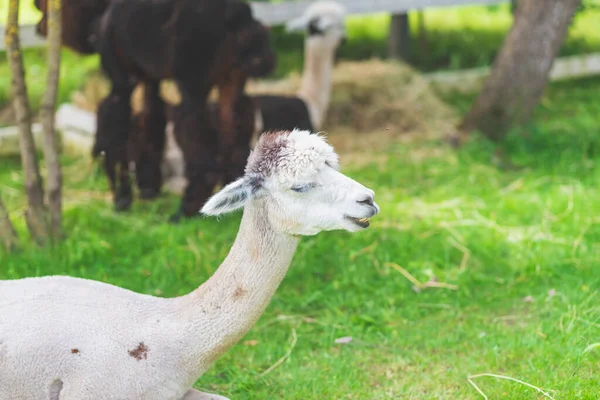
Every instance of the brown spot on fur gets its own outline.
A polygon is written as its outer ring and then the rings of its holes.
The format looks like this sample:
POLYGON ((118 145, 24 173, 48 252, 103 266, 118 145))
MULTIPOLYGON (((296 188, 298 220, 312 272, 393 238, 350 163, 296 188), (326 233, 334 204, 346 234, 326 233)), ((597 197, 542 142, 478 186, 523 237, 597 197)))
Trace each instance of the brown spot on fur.
POLYGON ((233 297, 234 299, 238 299, 244 296, 247 292, 247 290, 242 286, 238 286, 235 291, 234 290, 233 297))
POLYGON ((74 354, 79 354, 80 352, 80 350, 76 348, 72 348, 74 349, 71 349, 71 353, 74 354))
POLYGON ((142 342, 140 342, 138 346, 133 350, 128 351, 129 355, 139 361, 143 359, 147 359, 147 354, 149 350, 149 348, 142 342))

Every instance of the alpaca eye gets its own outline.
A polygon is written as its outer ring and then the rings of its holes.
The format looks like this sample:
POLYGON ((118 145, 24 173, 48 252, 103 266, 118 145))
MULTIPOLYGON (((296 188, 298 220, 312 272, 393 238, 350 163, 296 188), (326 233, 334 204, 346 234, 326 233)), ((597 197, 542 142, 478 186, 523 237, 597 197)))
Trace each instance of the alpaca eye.
POLYGON ((304 193, 308 191, 316 186, 316 184, 312 183, 313 184, 299 185, 291 187, 291 190, 298 193, 304 193))

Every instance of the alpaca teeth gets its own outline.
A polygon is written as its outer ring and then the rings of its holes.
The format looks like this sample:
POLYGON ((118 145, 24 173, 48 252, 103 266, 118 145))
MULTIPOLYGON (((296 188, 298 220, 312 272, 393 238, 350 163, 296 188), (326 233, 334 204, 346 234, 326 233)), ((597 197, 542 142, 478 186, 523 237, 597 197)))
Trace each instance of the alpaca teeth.
POLYGON ((364 223, 369 221, 369 218, 363 218, 359 219, 359 221, 364 223))

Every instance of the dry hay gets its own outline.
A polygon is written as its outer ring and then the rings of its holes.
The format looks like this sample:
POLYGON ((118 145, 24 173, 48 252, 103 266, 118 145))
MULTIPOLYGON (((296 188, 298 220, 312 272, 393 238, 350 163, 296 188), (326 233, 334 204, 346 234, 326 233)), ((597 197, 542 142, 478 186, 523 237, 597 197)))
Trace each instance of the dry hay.
POLYGON ((432 91, 427 81, 413 69, 404 64, 393 62, 383 62, 379 60, 364 62, 344 63, 337 66, 334 74, 332 99, 325 123, 327 127, 347 126, 359 132, 387 129, 392 136, 400 133, 419 132, 425 135, 438 135, 441 131, 451 129, 455 122, 455 115, 452 109, 438 98, 432 91))

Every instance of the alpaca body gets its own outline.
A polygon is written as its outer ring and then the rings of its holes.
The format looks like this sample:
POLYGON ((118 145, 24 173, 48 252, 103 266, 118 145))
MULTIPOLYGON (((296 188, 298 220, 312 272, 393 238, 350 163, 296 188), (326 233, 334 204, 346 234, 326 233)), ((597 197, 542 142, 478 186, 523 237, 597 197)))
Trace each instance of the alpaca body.
POLYGON ((287 271, 299 239, 275 233, 266 222, 264 206, 260 202, 245 209, 240 231, 229 255, 215 274, 199 288, 187 295, 170 299, 141 294, 97 281, 61 276, 0 281, 0 398, 4 400, 31 399, 48 400, 48 389, 56 382, 61 381, 60 400, 111 399, 144 400, 179 400, 219 356, 246 334, 263 312, 287 271), (32 354, 36 355, 32 360, 26 360, 32 354))
POLYGON ((49 400, 51 386, 61 386, 59 400, 111 399, 152 400, 181 399, 194 380, 182 366, 183 362, 175 355, 186 354, 181 335, 189 329, 185 322, 173 320, 177 315, 176 301, 143 295, 100 282, 68 277, 44 277, 0 282, 0 398, 7 400, 29 399, 34 400, 49 400))
POLYGON ((143 144, 150 144, 135 155, 141 197, 152 198, 158 194, 161 185, 160 170, 166 123, 164 106, 158 96, 158 82, 163 79, 172 79, 177 83, 182 102, 172 110, 175 137, 187 160, 186 169, 187 186, 181 200, 180 208, 172 218, 195 215, 199 207, 212 193, 222 171, 220 134, 211 122, 206 105, 208 95, 215 82, 215 75, 221 74, 223 69, 222 60, 235 65, 250 76, 261 76, 270 72, 274 66, 274 58, 268 40, 268 31, 253 17, 250 5, 240 0, 111 0, 98 25, 95 42, 101 57, 102 66, 111 81, 111 92, 98 107, 97 131, 93 155, 105 154, 104 163, 117 210, 128 210, 133 200, 127 164, 131 156, 128 146, 130 131, 135 130, 143 144), (151 95, 144 98, 145 114, 133 122, 139 124, 132 130, 130 97, 136 83, 143 83, 151 95))
POLYGON ((259 95, 253 97, 259 117, 255 119, 259 122, 255 125, 255 133, 297 128, 297 129, 314 131, 313 119, 305 101, 297 97, 293 96, 259 95))
MULTIPOLYGON (((254 112, 254 122, 253 133, 247 134, 247 128, 237 130, 245 133, 239 136, 240 145, 247 139, 252 148, 261 132, 272 132, 295 129, 315 131, 321 131, 330 100, 332 75, 334 64, 335 51, 345 37, 344 20, 345 9, 338 3, 329 1, 319 1, 310 5, 301 16, 287 23, 288 30, 301 30, 306 32, 304 71, 300 88, 295 96, 263 95, 252 96, 254 112)), ((167 144, 167 155, 163 162, 163 176, 168 186, 177 190, 184 184, 185 178, 179 173, 185 164, 182 156, 177 157, 180 150, 169 149, 167 144)), ((237 118, 245 121, 241 126, 246 126, 250 121, 246 111, 243 118, 237 118)), ((210 104, 211 113, 217 112, 217 106, 210 104)), ((231 121, 236 120, 230 116, 231 121)))
POLYGON ((211 197, 201 211, 207 215, 218 215, 244 208, 238 235, 228 255, 216 272, 199 288, 184 296, 167 299, 140 294, 100 282, 68 277, 30 278, 0 282, 0 399, 5 400, 199 400, 211 397, 191 389, 196 379, 204 373, 216 359, 242 338, 260 317, 287 272, 301 235, 313 235, 324 230, 343 229, 354 233, 368 227, 368 219, 379 212, 373 192, 337 171, 337 156, 323 138, 305 131, 264 134, 257 144, 257 149, 249 156, 245 175, 211 197))
MULTIPOLYGON (((216 0, 181 1, 169 0, 112 0, 102 16, 95 32, 95 45, 100 56, 102 67, 111 82, 111 91, 98 107, 97 130, 93 151, 94 156, 104 153, 104 166, 113 195, 115 209, 124 210, 129 208, 133 200, 128 168, 130 155, 129 144, 132 117, 130 103, 131 94, 138 82, 157 87, 160 80, 170 78, 176 81, 182 96, 182 104, 179 108, 179 129, 202 130, 209 136, 216 136, 206 118, 205 104, 211 85, 209 74, 219 46, 226 37, 228 23, 227 10, 232 3, 216 0)), ((216 161, 208 150, 199 155, 204 161, 204 165, 196 173, 199 177, 207 170, 216 169, 216 161)), ((152 139, 151 133, 142 132, 150 126, 140 117, 142 129, 137 129, 143 140, 152 139)), ((197 190, 210 191, 197 176, 194 182, 197 190)), ((153 118, 163 110, 152 101, 153 118)))
MULTIPOLYGON (((339 30, 333 29, 326 33, 314 34, 307 38, 305 45, 305 64, 301 87, 296 96, 260 95, 252 96, 253 104, 255 110, 252 142, 255 142, 262 132, 271 132, 296 129, 313 131, 320 130, 329 104, 331 89, 331 80, 334 58, 334 52, 343 36, 339 30)), ((167 144, 167 152, 170 156, 165 160, 164 175, 167 179, 180 178, 179 172, 186 161, 177 157, 184 157, 180 149, 170 149, 167 144)), ((213 124, 219 124, 218 114, 225 109, 229 108, 230 115, 221 117, 221 121, 235 122, 235 113, 231 111, 234 101, 228 99, 226 103, 220 107, 215 103, 208 104, 213 124)), ((343 13, 334 8, 337 14, 333 13, 334 17, 327 19, 327 26, 340 27, 330 22, 343 23, 343 13)), ((238 97, 243 94, 243 84, 233 88, 238 97)), ((309 10, 308 16, 319 12, 309 10)), ((241 135, 243 141, 249 135, 241 135)), ((229 97, 235 100, 235 95, 229 97)), ((324 14, 329 15, 324 11, 320 11, 324 14)))

